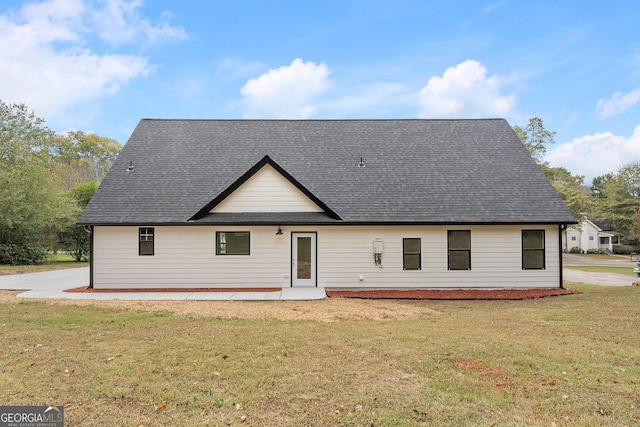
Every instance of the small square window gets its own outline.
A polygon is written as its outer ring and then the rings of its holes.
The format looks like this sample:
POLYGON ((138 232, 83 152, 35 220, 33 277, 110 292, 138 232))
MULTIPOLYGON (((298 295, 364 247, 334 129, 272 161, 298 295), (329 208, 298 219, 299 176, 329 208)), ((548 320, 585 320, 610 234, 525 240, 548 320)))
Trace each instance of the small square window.
POLYGON ((216 232, 216 255, 250 255, 250 232, 216 232))
POLYGON ((139 256, 150 256, 154 255, 154 228, 139 228, 139 256))
POLYGON ((403 238, 403 270, 421 270, 421 238, 403 238))
POLYGON ((576 241, 577 240, 576 236, 572 236, 571 239, 572 241, 576 241))
POLYGON ((594 240, 594 236, 589 236, 589 241, 593 241, 594 240))

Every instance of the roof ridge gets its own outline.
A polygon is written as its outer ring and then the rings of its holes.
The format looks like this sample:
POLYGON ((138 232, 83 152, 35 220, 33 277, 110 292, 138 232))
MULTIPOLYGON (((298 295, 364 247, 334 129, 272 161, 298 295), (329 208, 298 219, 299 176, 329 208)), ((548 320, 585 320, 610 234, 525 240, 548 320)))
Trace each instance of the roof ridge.
POLYGON ((239 118, 235 119, 223 118, 142 118, 141 121, 197 121, 220 122, 228 121, 229 122, 288 122, 375 122, 381 122, 385 121, 389 122, 412 121, 493 121, 506 121, 506 118, 496 117, 491 118, 400 118, 356 119, 352 118, 342 119, 280 119, 276 118, 268 119, 253 119, 239 118))

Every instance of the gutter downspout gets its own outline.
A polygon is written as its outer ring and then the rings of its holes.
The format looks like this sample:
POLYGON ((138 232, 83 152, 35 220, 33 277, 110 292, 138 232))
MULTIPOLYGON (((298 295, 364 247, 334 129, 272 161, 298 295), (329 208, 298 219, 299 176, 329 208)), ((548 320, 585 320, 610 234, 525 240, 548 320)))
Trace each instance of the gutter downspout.
POLYGON ((89 265, 90 269, 89 284, 89 289, 93 289, 93 283, 94 261, 94 227, 92 226, 88 226, 84 228, 90 235, 90 244, 89 265))
POLYGON ((563 253, 562 249, 562 241, 563 231, 566 230, 567 226, 566 224, 559 224, 559 279, 559 288, 561 289, 565 289, 563 285, 563 262, 562 257, 563 253))

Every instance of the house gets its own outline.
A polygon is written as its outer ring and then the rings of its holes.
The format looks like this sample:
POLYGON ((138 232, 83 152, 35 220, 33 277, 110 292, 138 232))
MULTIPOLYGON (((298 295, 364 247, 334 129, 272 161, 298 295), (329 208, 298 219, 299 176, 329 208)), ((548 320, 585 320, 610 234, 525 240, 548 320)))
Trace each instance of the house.
POLYGON ((91 284, 94 288, 223 288, 315 286, 329 288, 562 288, 561 237, 565 226, 576 221, 504 119, 440 120, 172 120, 142 119, 77 223, 92 233, 91 284))
POLYGON ((613 246, 620 244, 621 235, 610 227, 607 223, 595 220, 591 221, 585 217, 577 224, 567 227, 563 235, 563 248, 566 252, 578 247, 584 254, 589 250, 595 250, 599 249, 609 253, 613 252, 613 246))

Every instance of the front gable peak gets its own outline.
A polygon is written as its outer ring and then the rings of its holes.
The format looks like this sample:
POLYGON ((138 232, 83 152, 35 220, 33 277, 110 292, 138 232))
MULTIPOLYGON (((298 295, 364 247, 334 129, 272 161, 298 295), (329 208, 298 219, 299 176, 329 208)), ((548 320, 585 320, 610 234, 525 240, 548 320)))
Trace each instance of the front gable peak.
POLYGON ((268 156, 267 155, 198 212, 191 220, 200 219, 209 214, 250 213, 307 212, 324 213, 333 218, 338 219, 337 215, 268 156))

